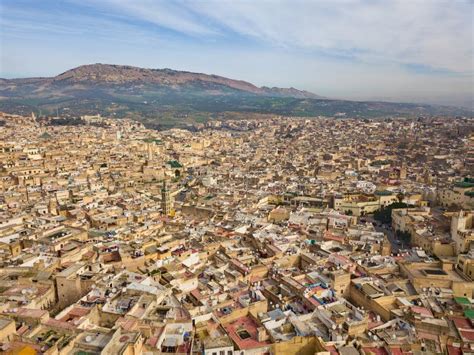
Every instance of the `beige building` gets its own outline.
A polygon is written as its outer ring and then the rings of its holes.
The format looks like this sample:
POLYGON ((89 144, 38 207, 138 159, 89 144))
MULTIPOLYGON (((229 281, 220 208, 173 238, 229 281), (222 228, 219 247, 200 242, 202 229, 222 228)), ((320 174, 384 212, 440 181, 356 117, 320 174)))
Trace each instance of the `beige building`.
POLYGON ((419 209, 411 208, 401 208, 399 209, 393 209, 391 213, 392 221, 392 227, 395 231, 408 232, 410 225, 414 223, 423 221, 424 217, 428 217, 430 214, 430 209, 428 208, 419 209))
POLYGON ((12 341, 14 337, 16 334, 16 325, 14 320, 12 319, 0 317, 0 342, 5 342, 12 341))
POLYGON ((474 179, 470 178, 466 178, 464 181, 458 182, 451 187, 440 190, 438 194, 438 201, 440 205, 448 207, 451 206, 457 206, 461 208, 468 209, 474 208, 474 179))
POLYGON ((289 211, 287 209, 280 207, 272 210, 268 215, 268 221, 271 222, 280 222, 289 219, 290 215, 289 211))
POLYGON ((399 264, 401 273, 410 280, 415 288, 420 291, 427 288, 432 287, 451 289, 455 297, 467 297, 472 298, 474 294, 474 283, 468 278, 453 267, 453 263, 444 261, 436 263, 412 262, 401 261, 399 264))
POLYGON ((460 254, 457 259, 457 268, 461 271, 466 275, 472 279, 474 279, 474 252, 472 251, 471 251, 467 254, 460 254))
POLYGON ((63 308, 77 301, 89 291, 96 280, 92 271, 92 267, 80 263, 76 263, 64 270, 56 276, 56 286, 59 306, 63 308))
POLYGON ((355 216, 361 216, 372 213, 397 201, 398 201, 397 196, 388 192, 383 193, 381 192, 373 195, 356 193, 350 194, 345 194, 341 196, 335 196, 333 201, 334 205, 334 209, 346 213, 350 212, 355 216))
POLYGON ((453 215, 451 223, 451 236, 455 244, 456 249, 457 253, 468 253, 474 243, 474 211, 465 211, 461 210, 456 214, 453 215))

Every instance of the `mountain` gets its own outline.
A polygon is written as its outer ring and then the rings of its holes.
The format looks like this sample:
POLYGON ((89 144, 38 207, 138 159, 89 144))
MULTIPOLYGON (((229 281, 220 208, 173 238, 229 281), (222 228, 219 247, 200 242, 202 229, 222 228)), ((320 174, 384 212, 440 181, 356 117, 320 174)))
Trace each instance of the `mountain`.
POLYGON ((286 97, 301 98, 320 99, 324 99, 324 97, 320 96, 304 90, 299 90, 292 87, 290 88, 282 88, 274 87, 270 88, 265 86, 260 89, 263 90, 264 94, 268 96, 279 97, 286 97))
POLYGON ((48 114, 59 112, 61 116, 73 116, 99 113, 106 116, 129 117, 139 119, 152 126, 171 125, 206 121, 227 112, 236 112, 301 116, 333 116, 368 117, 394 115, 471 115, 470 111, 451 107, 426 105, 377 102, 361 102, 327 99, 312 93, 293 88, 259 87, 245 81, 231 79, 219 76, 168 69, 148 69, 128 66, 101 64, 93 64, 80 66, 53 77, 16 79, 0 79, 0 111, 22 114, 29 114, 33 111, 48 114))
POLYGON ((151 86, 164 87, 177 91, 194 87, 206 91, 211 94, 224 94, 234 91, 242 93, 266 96, 305 98, 321 98, 310 92, 294 89, 259 87, 244 81, 231 79, 219 76, 168 69, 148 69, 130 66, 101 64, 92 64, 77 67, 51 78, 12 79, 14 80, 1 79, 2 91, 2 96, 9 96, 22 86, 27 87, 33 85, 42 90, 68 87, 77 88, 100 85, 114 87, 125 86, 132 87, 151 86), (4 85, 6 90, 2 89, 4 85))

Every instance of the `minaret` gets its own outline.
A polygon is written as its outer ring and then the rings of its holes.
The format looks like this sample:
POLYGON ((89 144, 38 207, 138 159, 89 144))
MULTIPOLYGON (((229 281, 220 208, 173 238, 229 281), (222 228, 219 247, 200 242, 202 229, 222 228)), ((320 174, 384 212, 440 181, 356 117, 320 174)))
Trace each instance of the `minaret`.
POLYGON ((402 162, 399 172, 399 178, 402 180, 406 179, 407 174, 407 170, 406 163, 404 162, 402 162))
POLYGON ((58 215, 58 203, 57 199, 50 198, 49 200, 48 207, 48 212, 53 215, 58 215))
POLYGON ((147 157, 148 161, 151 161, 153 158, 153 148, 151 144, 149 143, 147 143, 147 157))
POLYGON ((163 183, 161 191, 161 198, 162 198, 161 202, 162 214, 165 215, 170 215, 171 211, 171 198, 169 189, 167 184, 167 180, 165 176, 163 183))

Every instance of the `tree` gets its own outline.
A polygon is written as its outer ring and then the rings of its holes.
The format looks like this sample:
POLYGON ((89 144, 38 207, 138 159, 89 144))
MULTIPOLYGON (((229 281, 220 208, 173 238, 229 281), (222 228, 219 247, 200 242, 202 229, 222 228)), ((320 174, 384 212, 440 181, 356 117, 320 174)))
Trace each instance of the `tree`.
POLYGON ((394 203, 382 208, 374 213, 374 219, 384 224, 391 224, 392 220, 391 213, 393 209, 404 208, 408 207, 408 205, 404 203, 400 202, 394 202, 394 203))
POLYGON ((402 203, 403 200, 405 196, 402 192, 399 192, 396 196, 398 200, 398 202, 402 203))
POLYGON ((403 231, 397 230, 396 232, 396 236, 398 240, 400 240, 403 244, 408 245, 410 244, 411 240, 411 234, 407 231, 403 231))

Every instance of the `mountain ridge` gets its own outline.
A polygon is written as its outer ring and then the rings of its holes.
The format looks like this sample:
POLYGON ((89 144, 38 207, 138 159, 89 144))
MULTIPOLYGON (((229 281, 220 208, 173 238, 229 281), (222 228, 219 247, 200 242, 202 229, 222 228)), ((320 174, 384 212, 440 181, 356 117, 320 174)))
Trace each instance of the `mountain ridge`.
POLYGON ((153 84, 170 86, 175 88, 195 82, 199 82, 226 86, 232 89, 254 94, 265 96, 276 96, 302 98, 312 98, 316 99, 322 97, 313 93, 303 90, 299 90, 292 87, 288 88, 270 87, 265 86, 259 87, 249 82, 242 80, 232 79, 218 75, 176 70, 167 68, 159 69, 138 67, 126 65, 96 63, 78 66, 52 77, 21 78, 7 79, 1 78, 0 83, 25 83, 43 81, 51 83, 63 83, 76 84, 87 83, 118 84, 153 84))
POLYGON ((472 110, 453 107, 423 104, 370 101, 354 101, 324 98, 312 93, 294 88, 260 87, 245 81, 226 78, 221 76, 168 69, 150 69, 128 66, 98 63, 80 66, 51 77, 8 79, 0 79, 0 111, 17 114, 29 115, 32 111, 45 115, 58 115, 68 117, 95 114, 101 114, 105 116, 134 118, 146 123, 151 127, 178 126, 204 122, 217 118, 227 117, 227 113, 240 113, 239 118, 251 114, 267 114, 283 116, 293 116, 312 117, 316 116, 373 118, 378 117, 415 117, 428 115, 457 116, 472 116, 472 110))

